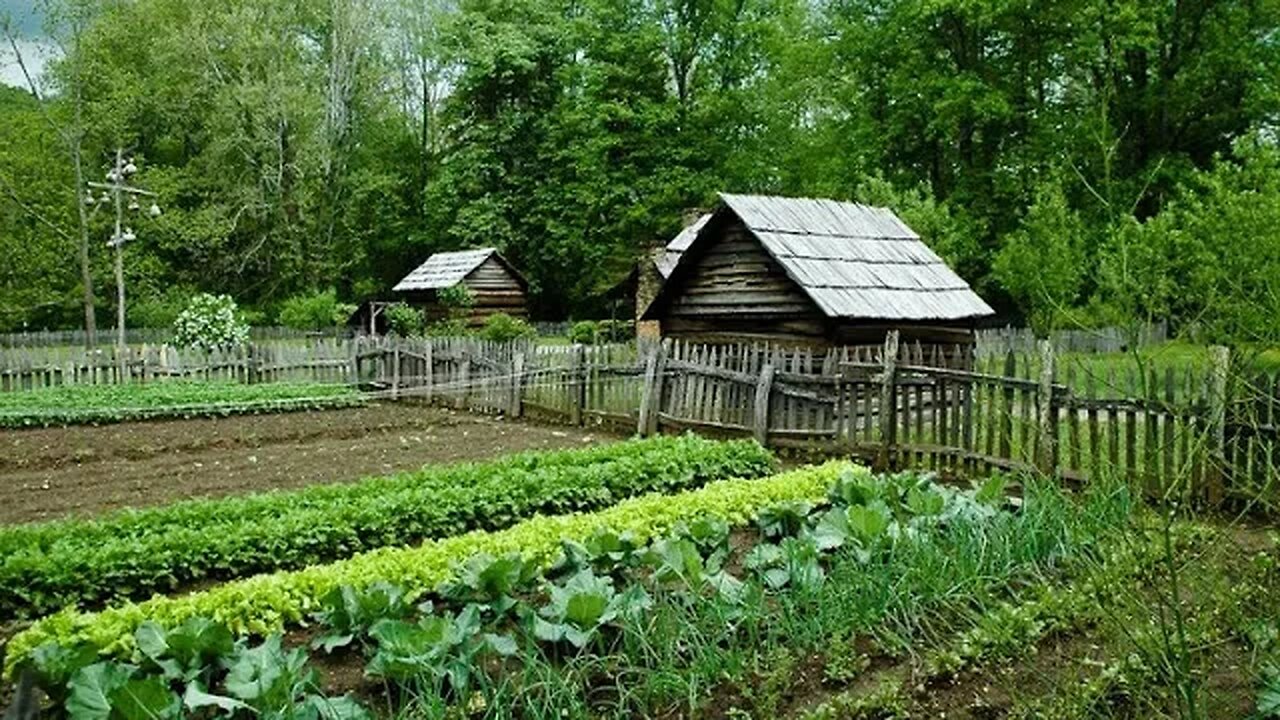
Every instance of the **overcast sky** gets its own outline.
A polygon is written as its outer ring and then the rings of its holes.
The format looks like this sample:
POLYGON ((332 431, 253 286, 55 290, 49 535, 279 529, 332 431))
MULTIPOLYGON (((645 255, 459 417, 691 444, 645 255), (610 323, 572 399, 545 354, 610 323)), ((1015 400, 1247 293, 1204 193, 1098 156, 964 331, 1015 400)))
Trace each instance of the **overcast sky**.
MULTIPOLYGON (((34 73, 38 73, 49 53, 49 47, 40 41, 42 35, 41 18, 36 7, 36 0, 0 0, 0 16, 6 15, 11 18, 21 34, 26 37, 18 43, 29 68, 34 73)), ((26 85, 7 42, 0 49, 0 82, 12 85, 26 85)))

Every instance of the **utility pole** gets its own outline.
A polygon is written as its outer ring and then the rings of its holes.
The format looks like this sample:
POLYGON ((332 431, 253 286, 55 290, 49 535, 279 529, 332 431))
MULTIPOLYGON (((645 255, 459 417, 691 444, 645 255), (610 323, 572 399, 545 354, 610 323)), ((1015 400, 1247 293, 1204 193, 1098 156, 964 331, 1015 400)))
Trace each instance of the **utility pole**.
MULTIPOLYGON (((138 197, 156 197, 154 193, 129 185, 129 179, 138 169, 132 159, 126 161, 123 148, 117 148, 114 166, 107 174, 107 183, 88 182, 88 187, 103 190, 97 203, 102 204, 110 202, 115 207, 114 233, 106 245, 114 249, 114 270, 117 294, 117 356, 123 382, 127 377, 125 369, 127 355, 125 289, 123 262, 123 245, 137 238, 134 231, 124 223, 127 196, 127 209, 136 214, 141 208, 138 197)), ((147 211, 151 218, 158 217, 162 211, 154 200, 147 211)), ((92 201, 91 189, 86 198, 86 203, 92 201)))

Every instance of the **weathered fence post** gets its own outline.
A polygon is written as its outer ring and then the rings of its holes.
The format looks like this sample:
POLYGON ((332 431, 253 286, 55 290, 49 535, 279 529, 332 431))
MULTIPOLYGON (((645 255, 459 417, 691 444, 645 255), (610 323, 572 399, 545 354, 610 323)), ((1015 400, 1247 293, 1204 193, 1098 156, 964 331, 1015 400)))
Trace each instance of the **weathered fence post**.
MULTIPOLYGON (((1004 383, 1001 393, 1003 400, 999 417, 999 458, 1005 460, 1013 460, 1014 419, 1016 394, 1013 384, 1004 383)), ((1004 378, 1013 379, 1017 376, 1016 354, 1011 350, 1006 353, 1002 374, 1004 378)), ((1073 419, 1073 429, 1075 424, 1073 419)))
POLYGON ((459 374, 457 382, 458 386, 458 392, 456 398, 456 409, 466 409, 467 403, 470 381, 471 349, 468 343, 457 343, 455 347, 461 347, 461 357, 459 365, 459 374))
POLYGON ((572 399, 571 408, 571 424, 578 426, 583 425, 584 408, 586 400, 586 381, 587 377, 586 360, 586 351, 585 346, 576 343, 573 347, 573 356, 572 375, 570 390, 572 399))
POLYGON ((246 384, 255 384, 260 382, 259 369, 258 370, 260 353, 257 346, 249 343, 246 347, 246 359, 245 380, 246 384))
POLYGON ((1056 449, 1058 430, 1057 416, 1059 411, 1054 402, 1054 350, 1052 342, 1048 339, 1040 341, 1040 350, 1041 366, 1037 398, 1039 414, 1038 423, 1039 432, 1037 454, 1037 465, 1041 473, 1051 477, 1056 471, 1056 449))
POLYGON ((518 419, 522 414, 522 403, 523 379, 525 360, 525 353, 521 351, 516 351, 513 356, 509 411, 509 417, 518 419))
POLYGON ((774 365, 766 363, 762 368, 755 388, 753 414, 753 428, 755 440, 762 446, 766 444, 768 435, 769 414, 770 398, 775 371, 774 365))
POLYGON ((424 348, 424 370, 425 374, 424 381, 425 389, 424 393, 425 401, 429 404, 433 401, 434 373, 434 361, 433 350, 434 340, 429 337, 425 339, 424 348))
POLYGON ((393 341, 392 358, 392 378, 391 395, 393 399, 398 399, 400 391, 401 359, 401 350, 399 338, 393 341))
POLYGON ((646 362, 644 381, 642 392, 637 431, 642 436, 656 433, 658 426, 658 414, 661 408, 663 379, 667 355, 670 348, 670 339, 665 339, 660 343, 655 345, 646 362))
POLYGON ((1222 346, 1215 346, 1210 349, 1211 369, 1209 396, 1209 423, 1208 450, 1209 458, 1207 478, 1207 498, 1209 503, 1215 505, 1221 503, 1224 498, 1228 472, 1226 456, 1226 411, 1228 400, 1227 396, 1230 359, 1230 350, 1222 346))
POLYGON ((890 467, 896 442, 897 419, 896 414, 896 367, 899 351, 899 334, 897 330, 891 330, 887 334, 883 350, 883 373, 881 379, 879 416, 880 446, 875 463, 877 471, 885 471, 890 467))

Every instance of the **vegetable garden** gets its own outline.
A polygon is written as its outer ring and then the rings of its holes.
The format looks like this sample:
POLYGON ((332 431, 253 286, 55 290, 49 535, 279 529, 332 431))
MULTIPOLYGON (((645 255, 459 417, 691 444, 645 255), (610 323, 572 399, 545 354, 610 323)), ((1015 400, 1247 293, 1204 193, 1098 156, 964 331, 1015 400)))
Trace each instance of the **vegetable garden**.
POLYGON ((356 389, 346 385, 319 383, 279 383, 252 385, 230 382, 169 381, 161 383, 114 385, 71 385, 0 393, 0 428, 14 428, 113 422, 160 417, 216 417, 240 414, 355 406, 365 402, 356 389))
POLYGON ((686 436, 652 438, 578 450, 533 453, 292 492, 213 500, 0 530, 5 613, 40 618, 7 642, 4 668, 18 702, 43 702, 49 713, 79 718, 260 717, 284 718, 639 717, 1056 717, 1269 716, 1275 711, 1274 663, 1280 658, 1278 539, 1259 529, 1213 527, 1146 509, 1123 485, 1099 481, 1076 493, 1031 477, 995 475, 965 488, 913 473, 880 476, 843 460, 776 473, 770 454, 752 442, 716 442, 686 436))

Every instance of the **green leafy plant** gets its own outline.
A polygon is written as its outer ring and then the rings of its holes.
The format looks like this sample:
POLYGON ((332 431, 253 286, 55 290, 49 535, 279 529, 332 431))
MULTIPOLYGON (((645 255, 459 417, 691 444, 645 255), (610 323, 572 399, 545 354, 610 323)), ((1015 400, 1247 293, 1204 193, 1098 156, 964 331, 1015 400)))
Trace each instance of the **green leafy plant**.
POLYGON ((206 617, 192 617, 169 631, 154 622, 144 622, 135 633, 137 649, 150 669, 159 672, 165 679, 191 682, 198 679, 220 658, 231 653, 234 643, 232 636, 226 627, 206 617))
POLYGON ((596 344, 600 335, 599 323, 591 320, 575 321, 570 327, 568 333, 568 338, 572 344, 588 345, 592 345, 596 344))
POLYGON ((600 528, 583 542, 568 540, 562 541, 562 554, 549 571, 549 575, 564 575, 573 574, 584 569, 592 569, 599 573, 618 573, 636 566, 640 561, 643 544, 633 533, 627 532, 618 533, 606 528, 600 528))
POLYGON ((65 707, 68 717, 74 720, 132 720, 138 718, 151 718, 162 720, 181 717, 182 699, 170 689, 164 678, 157 676, 140 676, 136 666, 111 662, 100 662, 80 669, 70 681, 70 691, 65 707))
POLYGON ((541 640, 554 643, 564 641, 579 649, 584 648, 603 627, 621 616, 630 616, 650 606, 651 598, 641 585, 635 583, 621 593, 616 592, 612 579, 595 575, 589 570, 584 570, 569 578, 563 585, 552 585, 550 589, 550 601, 532 617, 532 628, 534 636, 541 640))
POLYGON ((387 324, 388 332, 403 337, 416 337, 423 334, 425 326, 425 319, 420 309, 412 307, 402 302, 389 305, 384 309, 383 314, 387 324))
POLYGON ((456 569, 456 578, 441 588, 441 595, 448 600, 473 606, 480 610, 499 616, 503 615, 513 608, 517 602, 515 596, 518 592, 531 589, 531 584, 538 574, 538 566, 527 561, 518 553, 509 553, 498 558, 482 553, 470 558, 456 569))
POLYGON ((568 332, 569 341, 575 344, 590 345, 612 343, 623 343, 632 341, 635 337, 635 322, 626 320, 583 320, 572 323, 568 332))
POLYGON ((459 337, 471 334, 471 329, 466 321, 462 319, 452 318, 454 319, 444 319, 435 321, 428 324, 425 329, 425 334, 429 336, 438 337, 459 337))
POLYGON ((279 314, 279 323, 287 327, 304 330, 322 330, 344 324, 355 310, 357 306, 347 303, 340 302, 334 289, 309 294, 293 296, 285 300, 279 314))
POLYGON ((206 708, 214 708, 226 715, 241 714, 285 720, 360 720, 370 717, 367 711, 349 697, 329 698, 317 692, 319 685, 315 671, 307 666, 307 656, 302 647, 284 651, 280 635, 273 635, 257 646, 239 646, 228 661, 228 671, 223 683, 225 694, 213 694, 203 691, 196 682, 188 685, 182 702, 188 710, 197 711, 206 708))
POLYGON ((336 648, 349 646, 353 641, 363 640, 375 623, 385 619, 399 619, 407 616, 412 608, 405 600, 403 589, 390 583, 378 582, 364 589, 358 589, 345 585, 333 589, 321 600, 321 609, 315 616, 325 629, 313 639, 311 645, 330 653, 336 648))
POLYGON ((821 564, 819 547, 811 536, 799 537, 787 537, 777 544, 762 543, 754 547, 744 558, 744 566, 759 577, 768 589, 779 590, 788 586, 804 590, 813 590, 820 586, 826 577, 821 564))
POLYGON ((18 616, 40 615, 73 604, 89 605, 166 591, 187 582, 305 566, 376 548, 451 535, 478 528, 501 528, 537 513, 550 514, 602 508, 622 498, 649 492, 683 489, 726 477, 757 477, 771 470, 771 455, 752 442, 719 443, 687 436, 659 437, 578 450, 522 454, 488 463, 437 467, 345 485, 308 488, 294 492, 190 502, 159 508, 126 512, 94 520, 70 520, 0 529, 0 610, 18 616))
POLYGON ((98 651, 90 644, 81 642, 64 644, 49 642, 37 647, 22 667, 33 674, 36 684, 46 692, 57 706, 65 702, 70 681, 80 670, 93 664, 98 661, 98 651))
POLYGON ((709 515, 736 526, 751 522, 762 509, 787 502, 821 500, 830 484, 849 463, 835 462, 756 480, 717 481, 699 489, 671 495, 650 495, 627 500, 595 513, 537 517, 497 532, 478 531, 404 548, 386 548, 327 565, 316 565, 297 572, 282 572, 224 584, 203 592, 177 597, 155 597, 138 605, 126 604, 90 614, 68 611, 45 618, 12 638, 8 644, 5 671, 9 677, 40 645, 52 641, 69 647, 85 642, 108 654, 129 653, 133 648, 133 633, 141 623, 150 619, 168 628, 200 614, 216 617, 237 634, 267 633, 299 620, 336 586, 349 585, 361 589, 381 580, 403 586, 410 601, 453 580, 458 563, 483 551, 498 556, 514 551, 543 568, 551 565, 562 552, 561 538, 581 542, 604 526, 619 533, 630 532, 642 540, 663 536, 677 526, 709 515))
POLYGON ((427 614, 416 623, 394 620, 383 620, 372 627, 371 634, 378 645, 365 671, 371 676, 384 678, 408 685, 426 684, 440 692, 446 683, 456 695, 465 696, 478 660, 484 654, 507 656, 517 653, 517 644, 509 636, 481 632, 482 625, 479 607, 470 605, 456 615, 448 616, 427 614))
POLYGON ((487 340, 495 342, 507 342, 519 339, 532 339, 537 337, 537 330, 524 319, 513 317, 505 313, 495 313, 486 317, 484 325, 480 332, 480 336, 487 340))
POLYGON ((825 682, 842 685, 852 682, 870 667, 871 661, 867 655, 858 651, 854 642, 848 637, 835 638, 828 644, 823 663, 823 678, 825 682))
POLYGON ((469 287, 461 283, 439 289, 436 295, 437 302, 449 312, 452 317, 457 317, 472 308, 475 303, 475 297, 469 287))
POLYGON ((240 319, 236 304, 230 296, 203 293, 193 297, 174 322, 174 343, 179 346, 210 350, 235 347, 248 342, 249 326, 240 319))
POLYGON ((1263 672, 1262 685, 1259 691, 1257 703, 1257 711, 1261 717, 1271 719, 1280 718, 1280 665, 1268 665, 1263 672))
POLYGON ((796 534, 805 527, 809 514, 814 507, 811 503, 801 501, 781 504, 765 509, 757 519, 757 524, 764 536, 770 538, 776 538, 792 536, 796 534))
POLYGON ((156 383, 119 385, 75 385, 51 387, 28 391, 0 393, 0 427, 52 426, 91 423, 95 424, 160 417, 221 417, 241 414, 279 412, 363 405, 365 401, 355 388, 342 384, 294 383, 243 384, 234 382, 170 380, 156 383))

